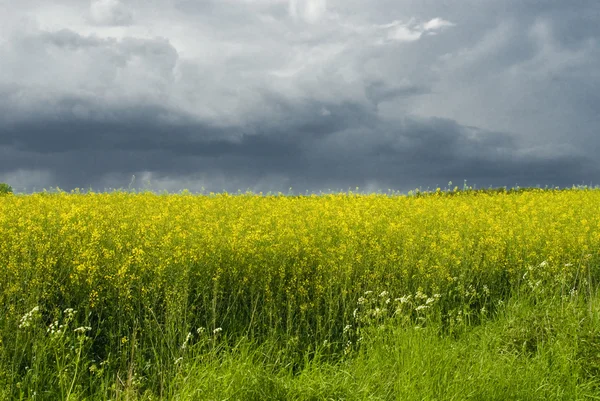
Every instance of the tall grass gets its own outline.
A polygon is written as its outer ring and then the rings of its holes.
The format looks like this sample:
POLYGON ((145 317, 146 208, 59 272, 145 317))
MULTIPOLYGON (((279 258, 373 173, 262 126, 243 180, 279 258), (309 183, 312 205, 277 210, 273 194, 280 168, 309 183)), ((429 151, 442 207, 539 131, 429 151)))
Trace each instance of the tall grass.
POLYGON ((296 197, 213 194, 209 196, 114 193, 9 195, 0 198, 0 383, 6 399, 539 399, 583 399, 598 392, 600 332, 597 286, 600 273, 600 192, 591 190, 536 190, 528 191, 454 191, 404 196, 346 194, 296 197))

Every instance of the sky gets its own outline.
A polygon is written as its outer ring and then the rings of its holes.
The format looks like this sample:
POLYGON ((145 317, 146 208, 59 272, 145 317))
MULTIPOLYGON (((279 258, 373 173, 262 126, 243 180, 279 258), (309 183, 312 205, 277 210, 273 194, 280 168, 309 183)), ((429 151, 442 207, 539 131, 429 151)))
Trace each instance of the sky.
POLYGON ((234 191, 314 193, 332 191, 405 191, 467 184, 482 187, 600 185, 600 0, 53 0, 0 0, 0 182, 8 182, 16 192, 40 191, 45 188, 107 190, 132 187, 160 191, 234 191))

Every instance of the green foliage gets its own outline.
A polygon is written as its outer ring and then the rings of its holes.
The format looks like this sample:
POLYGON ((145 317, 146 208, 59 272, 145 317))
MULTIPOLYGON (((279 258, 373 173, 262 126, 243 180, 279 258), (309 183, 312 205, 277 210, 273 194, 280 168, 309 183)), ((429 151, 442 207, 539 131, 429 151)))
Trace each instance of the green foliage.
POLYGON ((394 198, 370 195, 333 195, 308 197, 211 195, 198 197, 188 193, 160 196, 149 193, 75 193, 51 192, 2 199, 0 209, 0 399, 119 400, 198 399, 267 400, 271 399, 422 400, 478 399, 575 400, 599 393, 600 299, 597 292, 600 281, 600 191, 517 190, 493 192, 466 190, 394 198))
POLYGON ((0 195, 12 193, 13 191, 12 187, 6 183, 0 183, 0 195))

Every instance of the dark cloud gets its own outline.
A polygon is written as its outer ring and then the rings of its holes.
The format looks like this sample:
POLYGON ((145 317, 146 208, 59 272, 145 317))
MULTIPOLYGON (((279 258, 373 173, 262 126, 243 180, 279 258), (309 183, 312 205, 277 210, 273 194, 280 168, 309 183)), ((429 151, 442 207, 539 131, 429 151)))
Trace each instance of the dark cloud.
POLYGON ((295 109, 290 105, 282 105, 281 110, 285 110, 280 120, 249 131, 243 127, 217 127, 190 122, 176 125, 161 122, 160 115, 168 112, 157 107, 133 112, 114 111, 117 116, 113 122, 75 121, 71 116, 51 122, 45 121, 22 123, 0 133, 4 145, 13 150, 0 161, 0 170, 7 171, 17 168, 29 168, 50 172, 61 188, 87 187, 100 188, 107 176, 120 176, 121 188, 128 177, 142 174, 159 180, 163 177, 177 177, 184 180, 202 171, 209 176, 200 182, 208 190, 235 190, 250 188, 256 191, 274 190, 271 183, 262 181, 271 174, 300 191, 317 191, 330 188, 335 190, 367 186, 375 180, 381 188, 409 189, 418 186, 436 186, 465 179, 476 185, 568 185, 586 180, 590 173, 599 173, 592 161, 567 152, 548 154, 522 151, 514 137, 504 133, 490 132, 460 125, 448 119, 408 117, 394 124, 380 121, 371 108, 364 109, 355 104, 334 105, 320 104, 304 104, 295 109), (321 109, 332 110, 320 125, 316 124, 314 114, 321 109), (235 178, 216 187, 209 177, 223 175, 235 178), (339 124, 350 119, 352 124, 339 124))
POLYGON ((20 6, 0 11, 0 157, 0 178, 18 188, 127 187, 135 174, 137 184, 148 181, 153 189, 287 191, 363 188, 369 190, 445 186, 449 181, 486 186, 570 185, 600 180, 600 163, 597 158, 600 94, 600 4, 595 0, 526 0, 441 2, 430 0, 416 2, 345 0, 221 0, 217 1, 103 0, 90 3, 67 0, 43 7, 42 1, 26 0, 20 6), (24 11, 37 10, 36 18, 24 11))
POLYGON ((411 84, 391 86, 380 79, 367 85, 365 89, 366 97, 376 105, 380 103, 380 102, 392 100, 399 97, 403 97, 419 95, 431 93, 431 91, 428 87, 411 84))

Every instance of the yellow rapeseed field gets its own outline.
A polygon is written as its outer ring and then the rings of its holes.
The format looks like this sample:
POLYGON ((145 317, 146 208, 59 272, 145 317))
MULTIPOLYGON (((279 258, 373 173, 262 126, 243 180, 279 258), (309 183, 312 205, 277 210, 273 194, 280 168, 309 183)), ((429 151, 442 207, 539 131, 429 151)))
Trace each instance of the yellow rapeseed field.
POLYGON ((594 269, 600 256, 600 190, 535 191, 508 194, 462 193, 421 196, 395 196, 347 194, 298 197, 218 194, 210 196, 118 192, 78 194, 58 193, 0 197, 0 306, 3 318, 17 320, 35 305, 47 310, 74 308, 94 324, 121 327, 124 334, 139 319, 153 319, 165 327, 185 333, 196 326, 255 336, 276 332, 307 337, 331 338, 351 322, 357 299, 367 291, 388 291, 398 297, 418 291, 463 297, 485 288, 486 296, 500 295, 527 278, 569 283, 594 269))

